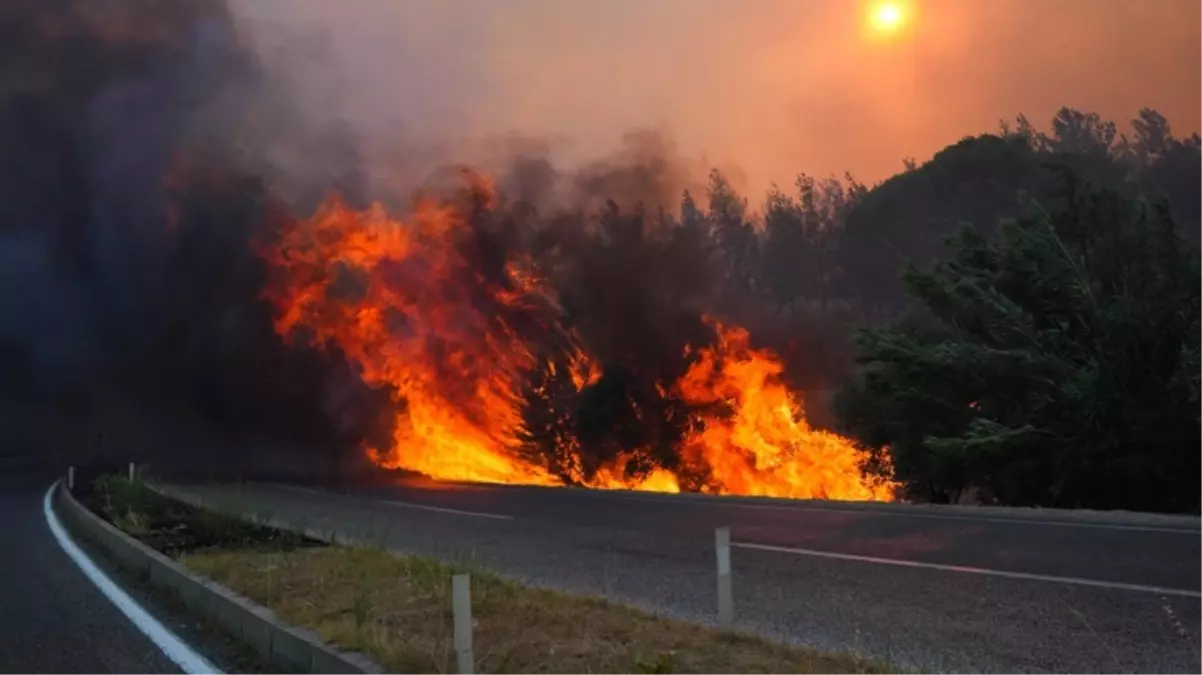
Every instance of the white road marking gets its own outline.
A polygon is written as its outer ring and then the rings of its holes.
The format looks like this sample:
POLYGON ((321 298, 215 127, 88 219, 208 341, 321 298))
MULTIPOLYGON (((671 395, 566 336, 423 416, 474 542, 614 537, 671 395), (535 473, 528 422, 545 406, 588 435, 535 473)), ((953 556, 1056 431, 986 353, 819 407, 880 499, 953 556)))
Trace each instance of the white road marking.
MULTIPOLYGON (((391 500, 375 500, 385 504, 401 507, 445 513, 501 520, 513 520, 515 516, 509 515, 470 511, 442 507, 438 507, 415 503, 391 500)), ((343 495, 307 487, 282 484, 273 484, 286 489, 330 496, 342 496, 354 499, 362 499, 365 495, 343 495)))
POLYGON ((395 506, 438 512, 500 520, 514 520, 513 516, 507 515, 468 511, 424 505, 415 503, 387 500, 381 500, 383 503, 395 506))
POLYGON ((1017 572, 982 568, 867 556, 799 548, 794 548, 743 542, 731 542, 732 547, 791 554, 914 568, 918 568, 1026 580, 1060 583, 1119 590, 1131 591, 1183 597, 1202 598, 1202 591, 1198 591, 1070 577, 1017 572))
MULTIPOLYGON (((836 513, 923 519, 949 520, 1023 526, 1028 525, 1147 532, 1202 536, 1202 529, 1109 523, 1076 522, 1068 520, 1050 520, 1026 517, 1011 518, 983 515, 962 515, 851 508, 803 506, 801 500, 796 504, 765 504, 743 503, 731 500, 721 501, 723 497, 685 497, 664 493, 625 494, 619 491, 568 488, 579 494, 586 494, 591 497, 643 502, 670 503, 694 506, 795 512, 836 513)), ((311 488, 279 484, 278 487, 320 494, 336 494, 311 488)), ((512 519, 512 516, 500 516, 462 512, 472 515, 512 519)), ((493 485, 472 483, 467 485, 491 487, 493 485)), ((565 489, 561 488, 540 488, 545 489, 565 489)))
POLYGON ((1026 525, 1085 528, 1166 533, 1199 536, 1202 531, 1180 528, 1133 525, 1045 520, 1034 518, 1011 518, 984 516, 914 513, 837 508, 803 507, 739 504, 739 508, 769 508, 815 512, 827 511, 841 513, 856 513, 885 516, 913 518, 982 522, 1021 526, 1026 525))
POLYGON ((1130 525, 1115 523, 1099 523, 1049 520, 1023 517, 1008 518, 984 515, 959 515, 880 510, 868 508, 861 509, 796 505, 758 504, 739 503, 734 501, 720 502, 721 497, 707 498, 682 497, 669 494, 627 495, 598 490, 597 494, 612 498, 646 502, 654 501, 701 506, 762 510, 842 513, 874 516, 965 521, 1001 524, 1084 528, 1152 532, 1201 536, 1202 529, 1196 529, 1142 525, 1130 525))
POLYGON ((221 673, 218 669, 153 617, 130 596, 109 578, 74 542, 62 526, 52 508, 52 493, 59 482, 55 482, 44 496, 44 514, 50 530, 62 549, 98 589, 154 644, 162 651, 164 655, 188 674, 221 673))
POLYGON ((292 485, 280 483, 266 483, 269 485, 288 490, 295 491, 304 492, 312 494, 325 495, 330 495, 337 494, 331 492, 303 486, 292 485))

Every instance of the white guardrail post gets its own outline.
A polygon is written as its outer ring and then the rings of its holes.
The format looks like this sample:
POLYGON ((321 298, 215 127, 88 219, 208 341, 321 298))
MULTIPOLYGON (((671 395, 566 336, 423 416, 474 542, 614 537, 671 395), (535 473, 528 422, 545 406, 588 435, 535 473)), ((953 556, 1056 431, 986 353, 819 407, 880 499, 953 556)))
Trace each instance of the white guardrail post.
POLYGON ((131 461, 128 467, 128 479, 131 483, 135 480, 136 474, 136 467, 135 463, 131 461))
POLYGON ((454 645, 456 655, 458 674, 469 675, 474 672, 474 661, 472 641, 472 618, 470 594, 470 574, 457 574, 452 576, 453 596, 454 645))
POLYGON ((733 608, 730 545, 730 527, 721 527, 716 530, 715 537, 717 565, 718 622, 719 628, 730 629, 733 625, 733 608))

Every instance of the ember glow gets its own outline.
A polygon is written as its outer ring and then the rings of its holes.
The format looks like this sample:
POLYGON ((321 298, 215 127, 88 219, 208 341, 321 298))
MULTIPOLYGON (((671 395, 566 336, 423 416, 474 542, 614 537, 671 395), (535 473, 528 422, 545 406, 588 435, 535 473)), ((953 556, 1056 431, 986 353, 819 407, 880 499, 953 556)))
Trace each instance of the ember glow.
MULTIPOLYGON (((781 381, 782 364, 772 352, 754 348, 747 330, 706 319, 713 332, 713 344, 681 347, 690 361, 686 373, 675 382, 656 384, 655 390, 685 416, 669 464, 649 448, 626 448, 586 471, 574 419, 585 393, 603 378, 603 370, 575 330, 552 285, 528 255, 514 253, 481 265, 482 245, 461 205, 421 198, 403 223, 377 204, 361 212, 332 197, 310 219, 289 221, 279 242, 259 248, 273 271, 266 295, 276 308, 276 330, 282 335, 340 351, 359 368, 366 384, 390 387, 403 407, 397 418, 391 447, 366 449, 382 467, 410 469, 438 479, 550 485, 576 484, 599 488, 677 492, 682 490, 770 496, 866 500, 890 500, 893 486, 869 482, 860 471, 861 454, 848 439, 808 426, 801 402, 781 381), (532 430, 532 407, 549 411, 532 430), (532 447, 534 437, 552 439, 550 448, 532 447)), ((476 207, 487 208, 491 193, 486 180, 472 176, 476 207)), ((633 406, 636 420, 652 413, 633 406)))

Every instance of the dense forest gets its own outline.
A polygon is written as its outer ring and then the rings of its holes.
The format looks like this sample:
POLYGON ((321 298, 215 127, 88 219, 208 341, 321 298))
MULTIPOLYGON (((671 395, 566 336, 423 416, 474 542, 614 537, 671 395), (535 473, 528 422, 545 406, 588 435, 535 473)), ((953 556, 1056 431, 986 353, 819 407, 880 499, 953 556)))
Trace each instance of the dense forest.
MULTIPOLYGON (((841 381, 833 424, 874 452, 871 470, 897 477, 911 500, 944 502, 962 500, 1015 505, 1196 511, 1199 506, 1199 319, 1200 137, 1176 138, 1164 117, 1149 108, 1139 112, 1129 137, 1098 115, 1064 108, 1044 132, 1022 117, 995 133, 966 138, 872 188, 854 180, 800 175, 791 190, 773 188, 760 205, 750 204, 715 170, 702 200, 686 191, 677 217, 621 210, 612 202, 598 214, 589 253, 640 251, 623 264, 636 284, 605 285, 608 301, 639 303, 643 287, 672 297, 658 309, 696 306, 699 292, 711 311, 752 327, 758 339, 785 353, 791 381, 804 389, 823 390, 841 381), (695 281, 710 264, 717 270, 709 293, 695 281)), ((810 415, 822 418, 822 400, 814 398, 810 415)), ((619 322, 634 333, 645 327, 619 322)))
MULTIPOLYGON (((947 253, 946 240, 963 223, 971 223, 984 235, 992 233, 1000 222, 1027 212, 1032 201, 1052 204, 1062 193, 1063 169, 1070 169, 1084 185, 1114 190, 1126 197, 1167 203, 1184 237, 1195 244, 1199 237, 1200 137, 1175 138, 1165 117, 1145 108, 1132 123, 1132 138, 1119 135, 1116 124, 1097 115, 1065 108, 1057 113, 1046 132, 1038 130, 1023 116, 1014 125, 1003 123, 999 132, 967 138, 940 151, 921 167, 907 159, 905 171, 870 189, 848 176, 844 181, 800 175, 793 191, 772 191, 764 203, 761 235, 751 245, 752 231, 720 235, 735 247, 726 249, 735 269, 757 270, 738 283, 755 287, 782 312, 795 312, 801 307, 830 311, 847 310, 872 322, 895 316, 911 304, 899 273, 906 261, 922 266, 947 253), (760 256, 761 266, 743 259, 760 256)), ((719 233, 732 229, 726 184, 714 175, 711 190, 719 233)))
MULTIPOLYGON (((837 349, 847 327, 863 327, 851 351, 858 363, 837 397, 838 426, 875 452, 875 470, 895 475, 913 500, 954 501, 970 496, 979 501, 1015 505, 1196 511, 1199 507, 1199 299, 1200 137, 1175 138, 1164 116, 1145 108, 1131 123, 1131 138, 1097 115, 1065 108, 1043 132, 1022 116, 996 133, 964 139, 871 189, 855 181, 800 176, 792 193, 772 190, 758 220, 749 217, 720 175, 711 176, 709 209, 705 214, 736 297, 757 296, 781 318, 790 317, 833 338, 825 347, 837 349)), ((849 364, 828 357, 829 375, 838 376, 849 364)), ((686 194, 682 219, 687 229, 695 207, 686 194)))

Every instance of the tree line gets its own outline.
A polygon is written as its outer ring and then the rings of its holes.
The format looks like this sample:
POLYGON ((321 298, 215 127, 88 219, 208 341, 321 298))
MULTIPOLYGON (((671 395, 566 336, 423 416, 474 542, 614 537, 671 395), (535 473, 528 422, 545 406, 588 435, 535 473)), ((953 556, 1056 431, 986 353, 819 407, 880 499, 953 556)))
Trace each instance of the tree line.
POLYGON ((737 317, 766 307, 775 325, 823 327, 837 335, 858 326, 854 341, 831 369, 847 377, 835 401, 838 426, 872 452, 871 470, 895 476, 911 500, 953 502, 971 495, 976 501, 1001 504, 1197 512, 1199 508, 1199 233, 1202 226, 1202 144, 1197 134, 1177 138, 1162 114, 1141 109, 1127 136, 1098 114, 1063 108, 1043 131, 1022 116, 991 133, 964 139, 871 188, 852 178, 799 176, 791 189, 772 188, 759 208, 752 208, 719 171, 711 173, 703 201, 686 191, 670 237, 696 243, 719 271, 720 311, 737 317))
MULTIPOLYGON (((948 241, 947 229, 914 227, 896 231, 913 235, 907 253, 900 297, 896 286, 859 299, 875 306, 910 301, 914 311, 886 327, 861 332, 858 341, 859 374, 842 390, 837 408, 842 426, 887 462, 913 498, 950 502, 971 490, 977 499, 1002 504, 1197 512, 1200 504, 1199 327, 1199 136, 1175 139, 1164 116, 1145 108, 1132 123, 1133 137, 1125 138, 1097 115, 1064 109, 1053 119, 1050 132, 1038 132, 1022 117, 994 139, 976 139, 995 161, 947 167, 946 179, 968 184, 962 212, 954 201, 942 215, 970 222, 948 241)), ((888 270, 872 267, 872 258, 852 258, 863 276, 851 275, 861 283, 888 270)))
POLYGON ((707 209, 700 213, 692 195, 686 194, 682 204, 682 224, 704 221, 712 233, 717 256, 723 258, 729 291, 741 295, 751 292, 783 315, 804 311, 838 312, 873 322, 895 317, 912 303, 899 274, 905 262, 925 265, 947 252, 946 239, 966 221, 985 234, 993 233, 1000 221, 1024 214, 1032 202, 1056 201, 1063 168, 1071 169, 1083 182, 1130 198, 1169 203, 1172 217, 1187 240, 1197 244, 1202 214, 1200 199, 1199 136, 1175 137, 1167 120, 1153 109, 1143 109, 1131 123, 1132 137, 1118 133, 1116 124, 1093 113, 1064 108, 1055 115, 1047 131, 1038 130, 1021 114, 1013 124, 1002 122, 997 133, 968 137, 944 149, 922 165, 906 159, 904 171, 870 188, 849 175, 840 178, 800 175, 788 190, 773 186, 753 219, 747 200, 737 195, 719 172, 710 173, 707 209))

